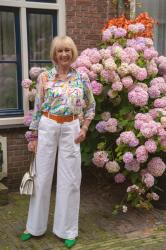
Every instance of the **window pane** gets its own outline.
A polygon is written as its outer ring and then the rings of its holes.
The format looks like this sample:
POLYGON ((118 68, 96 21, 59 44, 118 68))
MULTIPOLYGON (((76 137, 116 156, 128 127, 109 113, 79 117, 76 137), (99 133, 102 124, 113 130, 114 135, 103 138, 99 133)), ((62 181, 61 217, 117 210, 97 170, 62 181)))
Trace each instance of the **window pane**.
POLYGON ((17 102, 17 73, 16 65, 12 63, 1 63, 0 66, 0 91, 1 95, 0 102, 0 109, 16 108, 18 107, 17 102))
POLYGON ((156 26, 154 32, 154 40, 155 46, 157 49, 160 55, 162 54, 166 56, 166 42, 165 44, 166 36, 166 20, 165 16, 166 10, 166 1, 164 0, 158 0, 157 6, 156 4, 156 0, 150 0, 152 1, 146 0, 140 0, 141 4, 141 7, 137 7, 136 10, 137 14, 141 13, 142 12, 148 12, 150 16, 156 19, 159 23, 160 24, 156 26), (155 5, 155 9, 154 7, 155 5))
POLYGON ((26 0, 28 1, 39 2, 43 2, 54 3, 58 2, 55 0, 26 0))
POLYGON ((1 11, 0 14, 0 60, 16 60, 16 54, 15 43, 12 41, 15 41, 15 20, 14 13, 10 12, 1 11))
POLYGON ((50 45, 53 35, 53 26, 52 15, 48 14, 40 14, 30 13, 28 16, 29 40, 30 60, 49 60, 50 58, 49 53, 50 49, 50 45))

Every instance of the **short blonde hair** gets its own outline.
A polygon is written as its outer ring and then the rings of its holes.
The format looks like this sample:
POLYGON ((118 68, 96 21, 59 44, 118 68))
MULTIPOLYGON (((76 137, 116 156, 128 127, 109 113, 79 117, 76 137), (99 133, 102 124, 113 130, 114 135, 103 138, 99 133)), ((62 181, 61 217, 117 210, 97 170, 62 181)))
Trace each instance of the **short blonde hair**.
POLYGON ((55 53, 56 49, 60 48, 58 47, 66 46, 72 50, 72 61, 73 63, 76 59, 78 55, 78 51, 76 46, 72 38, 68 36, 57 36, 55 37, 54 37, 51 44, 50 53, 50 57, 53 63, 56 64, 55 53))

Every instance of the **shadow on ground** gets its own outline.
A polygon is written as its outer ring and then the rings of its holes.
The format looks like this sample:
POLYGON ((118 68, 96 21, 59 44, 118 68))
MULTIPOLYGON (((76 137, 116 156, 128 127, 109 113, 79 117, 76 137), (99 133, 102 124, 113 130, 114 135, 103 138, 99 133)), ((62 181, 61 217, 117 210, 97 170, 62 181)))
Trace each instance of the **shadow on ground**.
MULTIPOLYGON (((79 237, 76 245, 71 249, 76 250, 102 250, 106 249, 111 250, 131 250, 166 250, 166 211, 154 209, 150 211, 130 209, 126 215, 122 213, 114 217, 111 213, 113 205, 122 197, 124 190, 119 186, 115 184, 111 181, 104 184, 98 181, 98 178, 88 176, 88 181, 86 180, 87 176, 84 174, 81 192, 80 225, 79 237)), ((49 250, 61 250, 65 249, 63 242, 54 235, 52 233, 52 225, 55 202, 55 187, 53 186, 51 201, 48 229, 46 233, 43 237, 35 237, 26 242, 21 242, 19 236, 24 229, 26 221, 29 199, 28 197, 24 196, 21 197, 18 193, 9 193, 9 204, 5 206, 0 207, 0 250, 49 250)))

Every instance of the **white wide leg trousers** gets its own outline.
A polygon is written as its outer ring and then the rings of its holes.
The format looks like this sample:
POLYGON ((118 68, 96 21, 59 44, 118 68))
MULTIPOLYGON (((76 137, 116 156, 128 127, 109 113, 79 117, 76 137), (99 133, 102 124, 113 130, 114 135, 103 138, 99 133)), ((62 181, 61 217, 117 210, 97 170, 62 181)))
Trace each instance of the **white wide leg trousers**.
POLYGON ((57 149, 58 147, 57 183, 56 198, 53 228, 53 232, 59 237, 65 239, 70 239, 78 236, 78 222, 80 199, 81 168, 80 145, 73 142, 78 135, 80 130, 80 125, 78 119, 61 124, 43 116, 42 116, 39 124, 38 139, 38 144, 36 156, 36 167, 35 188, 35 192, 30 201, 26 230, 33 235, 38 236, 44 234, 47 228, 48 217, 50 201, 50 197, 57 149))

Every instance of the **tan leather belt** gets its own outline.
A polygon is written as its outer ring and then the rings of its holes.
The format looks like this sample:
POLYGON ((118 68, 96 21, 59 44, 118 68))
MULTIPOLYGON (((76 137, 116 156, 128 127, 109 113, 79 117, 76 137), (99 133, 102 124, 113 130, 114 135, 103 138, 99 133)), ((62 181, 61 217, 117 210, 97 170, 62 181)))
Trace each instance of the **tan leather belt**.
POLYGON ((51 119, 59 123, 70 122, 78 118, 78 115, 75 115, 61 116, 51 114, 48 112, 43 112, 43 115, 49 118, 50 119, 51 119))

